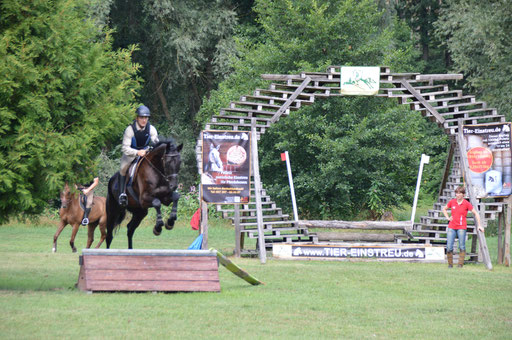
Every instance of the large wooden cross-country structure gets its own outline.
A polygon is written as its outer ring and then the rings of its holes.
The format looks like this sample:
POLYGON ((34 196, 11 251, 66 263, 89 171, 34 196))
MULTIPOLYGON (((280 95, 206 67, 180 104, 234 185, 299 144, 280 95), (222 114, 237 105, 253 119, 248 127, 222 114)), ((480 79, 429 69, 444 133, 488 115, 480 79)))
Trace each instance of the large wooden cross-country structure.
MULTIPOLYGON (((448 200, 454 197, 454 189, 463 183, 465 153, 462 151, 460 125, 505 122, 505 117, 471 95, 465 95, 462 90, 451 90, 449 83, 462 79, 462 74, 440 74, 394 73, 387 67, 380 67, 380 88, 377 96, 397 99, 399 104, 408 105, 411 110, 419 112, 425 117, 434 122, 450 136, 450 145, 444 173, 437 201, 426 217, 422 216, 419 223, 414 223, 411 231, 414 236, 412 240, 397 233, 389 241, 397 243, 414 242, 436 246, 446 246, 446 231, 448 223, 441 210, 448 200)), ((265 74, 261 78, 272 81, 268 89, 256 89, 253 94, 241 96, 239 100, 231 102, 229 107, 221 109, 219 114, 212 117, 205 127, 206 130, 220 130, 251 131, 251 123, 255 124, 255 129, 258 137, 275 123, 304 106, 313 104, 323 97, 342 96, 340 89, 341 66, 330 66, 325 73, 315 72, 304 72, 295 75, 265 74)), ((266 248, 271 248, 273 243, 319 242, 319 234, 310 232, 308 224, 290 220, 262 189, 260 189, 263 218, 263 236, 258 232, 256 202, 253 185, 250 202, 234 209, 230 206, 216 206, 225 218, 233 219, 237 232, 236 252, 243 254, 250 254, 258 251, 244 248, 244 237, 264 240, 266 248)), ((484 227, 492 220, 498 219, 499 231, 505 229, 505 240, 499 239, 500 245, 498 263, 510 264, 510 232, 511 204, 508 198, 498 198, 477 200, 472 192, 472 188, 468 185, 471 201, 477 206, 484 227), (507 209, 506 220, 504 213, 507 209)), ((475 225, 468 225, 468 237, 472 239, 467 253, 473 261, 479 256, 477 240, 486 247, 484 234, 477 232, 475 225)), ((199 169, 202 169, 201 139, 197 148, 199 169)))

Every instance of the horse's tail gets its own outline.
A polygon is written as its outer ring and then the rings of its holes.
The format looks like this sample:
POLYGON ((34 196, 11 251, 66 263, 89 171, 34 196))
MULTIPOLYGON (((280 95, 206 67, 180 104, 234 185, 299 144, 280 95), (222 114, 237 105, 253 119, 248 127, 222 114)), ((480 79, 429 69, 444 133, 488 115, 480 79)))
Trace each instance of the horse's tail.
POLYGON ((108 186, 108 191, 106 200, 107 220, 107 228, 115 231, 119 228, 121 223, 124 219, 126 215, 126 209, 120 206, 117 199, 116 192, 114 185, 118 179, 119 175, 117 172, 109 181, 108 186))

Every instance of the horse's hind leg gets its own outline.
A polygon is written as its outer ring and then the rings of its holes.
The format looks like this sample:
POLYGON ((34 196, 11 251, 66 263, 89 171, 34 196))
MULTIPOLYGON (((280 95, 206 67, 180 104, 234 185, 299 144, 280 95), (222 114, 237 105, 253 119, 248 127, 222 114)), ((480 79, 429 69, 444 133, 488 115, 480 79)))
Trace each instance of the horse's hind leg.
POLYGON ((136 229, 147 214, 147 210, 141 210, 137 212, 134 212, 131 221, 128 223, 127 228, 128 245, 128 249, 133 249, 132 240, 133 235, 136 229))
POLYGON ((100 240, 96 246, 96 248, 99 248, 104 241, 106 237, 107 234, 106 229, 106 225, 100 221, 99 226, 101 234, 100 240))
POLYGON ((55 253, 57 252, 57 240, 60 234, 64 228, 67 224, 62 220, 61 220, 58 228, 54 236, 53 241, 53 245, 52 252, 55 253))
POLYGON ((73 225, 73 228, 71 237, 70 241, 70 245, 72 249, 73 253, 77 252, 77 250, 74 244, 74 241, 79 228, 79 224, 77 223, 73 225))
POLYGON ((172 207, 171 212, 168 219, 167 220, 165 225, 166 229, 170 230, 173 229, 175 221, 177 220, 177 215, 178 201, 181 195, 177 192, 173 192, 172 199, 172 207))

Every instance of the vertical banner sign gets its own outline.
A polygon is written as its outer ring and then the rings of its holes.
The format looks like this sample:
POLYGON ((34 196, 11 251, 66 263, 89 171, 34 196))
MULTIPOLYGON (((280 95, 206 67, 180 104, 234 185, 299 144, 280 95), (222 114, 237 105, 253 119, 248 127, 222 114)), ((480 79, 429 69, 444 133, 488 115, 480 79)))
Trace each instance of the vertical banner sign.
POLYGON ((341 94, 346 95, 375 95, 379 92, 380 78, 380 67, 363 67, 359 66, 357 67, 341 67, 341 74, 340 78, 341 94))
POLYGON ((471 179, 478 198, 505 196, 512 194, 512 172, 511 139, 511 123, 498 123, 494 124, 463 125, 463 133, 467 146, 467 155, 471 179))
POLYGON ((249 202, 250 192, 250 134, 242 131, 202 131, 202 155, 203 165, 201 177, 202 193, 202 198, 205 202, 212 203, 245 203, 249 202))

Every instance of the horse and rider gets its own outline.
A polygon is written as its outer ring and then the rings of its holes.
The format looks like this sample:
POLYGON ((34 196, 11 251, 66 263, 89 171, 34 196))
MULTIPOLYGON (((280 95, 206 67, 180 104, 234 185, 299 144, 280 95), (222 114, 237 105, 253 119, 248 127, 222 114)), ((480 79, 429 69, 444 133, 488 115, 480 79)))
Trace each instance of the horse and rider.
POLYGON ((159 138, 156 128, 149 123, 150 109, 143 105, 136 108, 136 119, 125 129, 122 142, 122 148, 123 155, 121 159, 120 171, 112 176, 108 183, 107 206, 107 233, 106 242, 109 249, 113 236, 113 230, 120 225, 125 216, 126 210, 132 213, 132 218, 127 226, 128 247, 132 249, 132 237, 135 230, 146 215, 149 208, 156 208, 157 218, 153 233, 159 235, 164 225, 168 230, 172 229, 177 218, 177 206, 180 195, 176 191, 178 184, 177 176, 180 168, 182 144, 177 146, 172 139, 159 138), (161 213, 161 205, 169 206, 173 204, 169 218, 164 224, 161 213))
MULTIPOLYGON (((147 106, 141 105, 136 110, 136 116, 134 120, 124 131, 122 142, 122 157, 119 171, 110 178, 108 185, 108 193, 106 201, 106 223, 107 229, 106 237, 108 249, 113 238, 113 229, 119 225, 123 219, 127 210, 132 213, 132 218, 128 225, 128 238, 129 248, 132 248, 132 239, 133 233, 147 213, 149 208, 154 207, 157 212, 157 221, 153 231, 155 235, 159 235, 164 224, 161 214, 161 205, 173 205, 169 218, 165 224, 166 229, 172 229, 177 216, 177 206, 179 195, 176 191, 178 184, 177 176, 181 162, 181 152, 183 145, 176 146, 172 139, 159 138, 156 128, 149 123, 150 111, 147 106)), ((93 189, 98 185, 99 181, 96 176, 90 184, 74 186, 81 192, 79 202, 84 215, 80 218, 83 226, 93 222, 95 227, 97 221, 90 220, 89 215, 96 199, 93 194, 93 189)), ((54 241, 56 244, 56 238, 63 227, 60 227, 54 241)))

